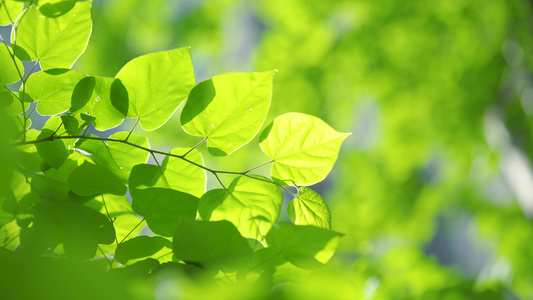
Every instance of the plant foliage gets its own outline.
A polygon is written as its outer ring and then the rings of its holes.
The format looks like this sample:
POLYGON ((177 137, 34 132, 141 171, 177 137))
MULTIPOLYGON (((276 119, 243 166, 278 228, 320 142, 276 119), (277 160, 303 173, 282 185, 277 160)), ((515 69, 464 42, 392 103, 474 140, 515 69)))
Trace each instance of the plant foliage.
POLYGON ((223 74, 196 84, 189 47, 147 54, 131 60, 113 77, 84 74, 70 69, 85 49, 91 33, 91 1, 28 1, 0 0, 0 23, 12 26, 11 41, 3 40, 0 50, 0 99, 8 118, 4 121, 9 129, 9 154, 16 159, 4 170, 9 176, 0 196, 0 224, 3 236, 2 260, 63 258, 75 261, 107 261, 101 268, 107 275, 127 270, 154 275, 167 268, 182 269, 190 268, 222 284, 253 280, 253 274, 270 277, 269 282, 284 281, 276 271, 285 268, 314 269, 326 264, 334 252, 341 234, 331 230, 331 218, 327 204, 321 196, 307 186, 323 180, 333 168, 342 142, 350 134, 337 132, 319 118, 300 113, 290 113, 279 116, 261 133, 259 146, 271 160, 243 172, 216 170, 205 165, 199 147, 205 142, 209 155, 228 156, 255 138, 263 126, 271 106, 273 78, 277 71, 223 74), (193 147, 178 147, 169 152, 151 148, 149 139, 132 131, 138 125, 147 131, 156 130, 167 122, 185 100, 180 118, 183 131, 202 140, 193 147), (126 118, 136 119, 133 128, 104 137, 86 133, 88 129, 107 130, 121 125, 126 118), (278 222, 283 203, 283 190, 294 197, 288 209, 292 223, 278 222), (43 128, 30 128, 30 116, 36 112, 49 118, 43 128), (207 191, 207 173, 214 175, 221 187, 207 191), (258 167, 271 167, 271 178, 253 174, 258 167), (220 177, 235 176, 231 184, 226 187, 220 177))

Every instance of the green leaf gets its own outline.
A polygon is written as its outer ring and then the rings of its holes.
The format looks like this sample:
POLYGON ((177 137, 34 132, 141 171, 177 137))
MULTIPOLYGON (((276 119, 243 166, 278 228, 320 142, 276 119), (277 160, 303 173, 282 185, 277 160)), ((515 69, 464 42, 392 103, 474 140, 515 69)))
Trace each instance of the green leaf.
POLYGON ((133 210, 137 213, 145 218, 148 225, 154 233, 164 236, 172 236, 177 225, 180 219, 185 218, 195 219, 196 215, 199 199, 189 194, 170 189, 160 188, 148 188, 143 190, 138 191, 132 199, 133 210))
MULTIPOLYGON (((144 226, 139 225, 142 219, 134 212, 128 198, 125 196, 106 194, 101 197, 96 197, 85 203, 84 205, 89 207, 105 215, 109 212, 109 214, 113 220, 113 226, 115 230, 117 240, 120 242, 125 238, 131 238, 137 236, 144 226), (104 198, 106 205, 105 207, 102 197, 104 198)), ((115 244, 101 246, 102 251, 105 253, 111 253, 115 252, 115 244)))
MULTIPOLYGON (((56 169, 60 167, 65 161, 69 157, 69 152, 66 145, 64 141, 60 139, 54 139, 54 140, 37 143, 35 145, 39 154, 45 163, 52 167, 56 169)), ((60 116, 53 116, 47 121, 37 139, 44 139, 49 137, 56 133, 56 130, 62 126, 62 122, 60 116)))
POLYGON ((290 219, 297 225, 311 225, 322 228, 331 229, 331 217, 329 209, 323 198, 316 192, 308 188, 303 187, 299 189, 298 197, 294 198, 288 205, 287 210, 290 219))
POLYGON ((233 73, 216 76, 206 81, 199 83, 191 92, 181 115, 181 123, 184 130, 191 135, 202 136, 208 138, 208 150, 212 155, 221 156, 228 155, 248 143, 256 136, 264 122, 269 111, 272 95, 272 83, 273 77, 277 70, 258 73, 233 73))
POLYGON ((68 183, 73 192, 79 195, 85 196, 89 196, 101 194, 125 195, 127 189, 120 179, 109 170, 105 168, 85 161, 83 164, 72 171, 68 178, 68 183))
MULTIPOLYGON (((273 183, 242 176, 235 179, 227 189, 215 189, 208 192, 201 198, 198 210, 203 220, 212 221, 226 220, 232 222, 243 236, 256 239, 262 240, 278 219, 283 198, 283 192, 273 183)), ((257 176, 259 179, 268 180, 267 178, 257 176)))
MULTIPOLYGON (((16 147, 17 151, 16 150, 14 154, 15 158, 20 165, 26 170, 33 172, 40 172, 43 161, 37 150, 36 144, 28 144, 26 145, 21 145, 16 147)), ((37 130, 33 129, 29 129, 26 133, 27 140, 36 140, 41 133, 37 130)))
POLYGON ((331 170, 338 156, 339 150, 343 140, 351 134, 337 132, 319 118, 301 113, 287 113, 278 117, 265 129, 260 138, 260 147, 274 162, 271 169, 271 177, 288 185, 312 185, 323 180, 331 170))
MULTIPOLYGON (((150 187, 159 187, 168 188, 190 194, 199 198, 205 193, 207 176, 206 178, 205 170, 194 165, 179 158, 170 156, 166 156, 160 166, 144 164, 137 165, 132 169, 129 180, 130 192, 132 195, 138 190, 150 187)), ((201 153, 195 149, 187 154, 187 159, 199 165, 204 165, 201 153)), ((182 155, 189 150, 186 148, 176 148, 171 151, 171 154, 182 155)))
MULTIPOLYGON (((15 57, 13 61, 10 55, 13 51, 10 47, 5 45, 1 45, 0 50, 0 70, 3 70, 0 73, 0 85, 5 85, 10 84, 16 82, 20 80, 20 76, 17 68, 23 75, 24 69, 23 65, 19 59, 15 57)), ((0 1, 0 10, 3 9, 0 1)))
POLYGON ((174 234, 173 245, 174 255, 178 258, 186 262, 200 265, 206 269, 222 269, 229 268, 234 270, 245 266, 249 263, 252 250, 245 239, 241 236, 233 224, 227 221, 212 222, 196 221, 189 219, 182 219, 179 223, 174 234))
POLYGON ((120 79, 128 91, 130 106, 126 117, 138 118, 143 129, 148 130, 154 130, 165 124, 181 102, 186 98, 195 82, 194 74, 189 47, 185 47, 177 49, 149 54, 135 58, 126 64, 118 73, 115 77, 120 79))
POLYGON ((72 100, 70 110, 72 112, 79 112, 86 113, 92 117, 96 118, 93 123, 95 128, 101 131, 113 128, 121 124, 127 113, 128 109, 128 94, 125 88, 120 81, 114 78, 106 77, 85 77, 76 85, 72 94, 72 100))
POLYGON ((94 121, 96 119, 93 117, 82 113, 78 114, 70 113, 60 115, 66 132, 70 135, 75 136, 79 135, 83 132, 84 128, 94 121))
POLYGON ((123 265, 135 263, 146 258, 157 258, 171 251, 172 247, 172 242, 162 237, 156 236, 152 237, 146 236, 138 236, 122 243, 117 248, 115 255, 116 260, 123 265))
POLYGON ((36 197, 42 201, 69 201, 69 192, 70 188, 66 182, 62 182, 45 176, 37 175, 32 178, 31 184, 32 192, 36 197))
POLYGON ((20 13, 22 12, 24 4, 23 3, 12 0, 3 0, 5 1, 0 1, 0 25, 7 25, 15 21, 20 13))
MULTIPOLYGON (((104 166, 120 178, 125 183, 127 183, 131 171, 134 166, 138 164, 142 164, 146 162, 150 152, 120 142, 108 141, 106 145, 103 141, 86 139, 80 139, 76 144, 76 148, 80 149, 92 154, 91 158, 98 164, 104 166)), ((129 136, 128 141, 141 147, 149 148, 149 146, 147 138, 133 133, 129 136)), ((119 132, 110 136, 109 139, 125 140, 129 133, 127 132, 119 132)))
POLYGON ((71 100, 74 89, 78 82, 86 76, 78 72, 67 69, 51 69, 32 74, 27 80, 25 90, 28 95, 30 95, 33 101, 38 101, 36 109, 41 115, 55 115, 64 112, 70 108, 71 104, 71 100))
POLYGON ((72 257, 83 259, 87 259, 91 258, 95 255, 97 248, 97 244, 109 244, 114 242, 115 236, 113 227, 109 220, 106 216, 79 204, 63 201, 49 201, 36 204, 33 209, 34 217, 35 215, 34 226, 39 240, 44 243, 43 247, 52 247, 58 243, 63 244, 66 254, 72 257))
POLYGON ((342 234, 329 230, 312 226, 300 226, 289 223, 279 223, 277 227, 273 227, 266 237, 267 242, 269 246, 280 251, 287 260, 298 267, 306 269, 315 269, 327 263, 334 253, 340 238, 342 234))
POLYGON ((92 29, 92 24, 90 10, 92 1, 84 1, 82 2, 77 2, 69 13, 55 18, 44 17, 36 6, 30 6, 19 24, 17 29, 16 42, 17 46, 15 50, 17 57, 24 61, 39 60, 42 69, 61 68, 71 68, 79 56, 85 51, 92 29))

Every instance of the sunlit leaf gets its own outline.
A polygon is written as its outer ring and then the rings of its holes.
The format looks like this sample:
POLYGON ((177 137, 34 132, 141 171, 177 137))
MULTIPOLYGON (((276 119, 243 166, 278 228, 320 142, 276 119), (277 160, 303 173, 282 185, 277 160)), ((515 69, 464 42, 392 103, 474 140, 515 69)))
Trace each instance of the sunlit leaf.
POLYGON ((283 198, 281 190, 274 184, 270 182, 262 181, 268 179, 261 177, 256 177, 263 180, 254 179, 242 176, 235 179, 227 189, 215 189, 208 192, 201 198, 198 210, 203 220, 210 221, 228 220, 234 224, 243 236, 262 240, 278 219, 283 198))
POLYGON ((172 236, 180 219, 185 218, 194 219, 196 215, 199 199, 189 194, 170 189, 160 188, 147 188, 136 192, 132 200, 133 210, 137 213, 145 218, 148 225, 154 233, 164 236, 172 236))
POLYGON ((286 259, 296 266, 306 269, 315 269, 325 264, 335 252, 338 242, 342 234, 329 230, 312 226, 300 226, 289 223, 279 223, 277 227, 273 227, 266 237, 269 247, 279 250, 286 259))
POLYGON ((192 263, 199 265, 205 269, 219 269, 223 268, 238 269, 245 266, 249 263, 252 250, 245 239, 241 236, 233 224, 227 221, 210 222, 200 221, 196 221, 184 218, 179 223, 176 229, 173 240, 173 245, 174 255, 185 262, 192 263))
POLYGON ((311 225, 322 228, 331 229, 331 217, 329 209, 323 198, 316 192, 308 188, 303 187, 299 189, 298 197, 295 198, 288 204, 287 211, 290 218, 296 225, 311 225))
POLYGON ((74 63, 81 54, 85 51, 92 28, 92 24, 90 10, 92 1, 79 1, 67 14, 54 18, 44 17, 36 6, 29 7, 24 17, 18 26, 16 38, 17 40, 15 51, 17 57, 24 61, 29 61, 39 59, 42 69, 59 68, 71 68, 74 63))
POLYGON ((256 136, 264 122, 268 113, 272 96, 272 82, 275 71, 258 73, 233 73, 216 76, 206 81, 199 83, 191 92, 181 115, 181 123, 184 130, 192 135, 207 137, 208 149, 211 154, 219 156, 228 155, 249 142, 256 136))
POLYGON ((128 94, 125 88, 120 81, 114 78, 106 77, 91 77, 84 78, 77 83, 72 94, 72 98, 70 112, 77 112, 86 113, 95 118, 93 122, 95 128, 99 130, 105 130, 116 127, 121 124, 126 116, 128 109, 128 94))
POLYGON ((71 172, 68 178, 68 184, 74 193, 84 196, 89 196, 101 194, 107 194, 124 195, 127 189, 120 179, 106 168, 87 162, 85 162, 71 172))
POLYGON ((323 180, 331 170, 338 156, 339 150, 343 140, 351 134, 337 132, 319 118, 301 113, 288 113, 278 117, 265 129, 260 138, 260 148, 274 161, 271 171, 271 177, 288 185, 311 185, 323 180))
MULTIPOLYGON (((0 70, 3 70, 0 73, 0 85, 4 85, 13 83, 20 80, 19 70, 21 75, 25 71, 21 62, 17 57, 13 58, 9 55, 14 51, 8 46, 0 45, 0 61, 0 70)), ((4 10, 3 9, 1 2, 0 3, 0 11, 4 10)))
MULTIPOLYGON (((160 166, 143 164, 137 165, 132 169, 129 180, 130 193, 134 194, 137 190, 150 187, 157 187, 168 188, 190 194, 199 198, 205 193, 207 176, 206 178, 205 170, 182 159, 170 156, 166 156, 160 166)), ((203 166, 204 164, 201 153, 195 149, 186 155, 186 159, 199 165, 203 166)), ((184 148, 175 148, 169 153, 183 156, 189 149, 184 148)))
POLYGON ((129 108, 127 112, 127 117, 135 118, 139 118, 139 122, 143 129, 148 130, 153 130, 165 124, 181 102, 186 98, 195 82, 194 74, 189 47, 186 47, 177 49, 149 54, 138 57, 127 63, 118 73, 115 77, 120 79, 126 88, 129 96, 129 108))
POLYGON ((22 2, 18 2, 13 0, 3 0, 5 1, 0 1, 0 25, 7 25, 15 21, 20 13, 21 13, 24 5, 22 2))
MULTIPOLYGON (((90 157, 98 164, 106 167, 124 182, 127 183, 131 170, 135 165, 145 163, 149 157, 149 152, 124 143, 112 141, 108 141, 107 144, 100 140, 82 139, 76 144, 76 147, 93 155, 90 157)), ((147 138, 133 133, 130 136, 128 132, 119 132, 108 137, 111 139, 124 140, 129 136, 128 141, 142 147, 149 148, 149 146, 147 138)))
POLYGON ((71 100, 74 89, 77 83, 86 76, 78 72, 67 69, 51 69, 32 74, 27 80, 25 88, 25 92, 30 96, 33 101, 40 101, 37 105, 36 110, 42 115, 54 115, 67 111, 71 106, 71 100))

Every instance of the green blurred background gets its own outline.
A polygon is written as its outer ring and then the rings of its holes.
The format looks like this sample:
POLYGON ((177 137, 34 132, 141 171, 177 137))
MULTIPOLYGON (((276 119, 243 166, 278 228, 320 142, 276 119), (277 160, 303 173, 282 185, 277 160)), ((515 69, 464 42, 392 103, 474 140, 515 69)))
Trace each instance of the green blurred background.
MULTIPOLYGON (((304 281, 301 289, 285 288, 284 293, 297 299, 329 299, 333 290, 342 299, 533 299, 533 175, 532 171, 533 57, 532 2, 524 0, 436 0, 432 1, 306 0, 214 1, 182 0, 93 0, 94 29, 87 51, 76 64, 76 70, 94 75, 114 76, 127 61, 142 54, 190 45, 198 82, 226 72, 280 70, 274 80, 274 93, 271 112, 267 124, 277 115, 292 111, 303 112, 321 117, 339 131, 354 133, 346 140, 334 170, 325 181, 313 187, 326 199, 332 211, 333 230, 345 233, 338 251, 330 264, 304 281)), ((207 165, 227 170, 244 170, 267 160, 255 140, 227 158, 211 158, 204 151, 207 165)), ((200 140, 185 135, 179 126, 179 108, 173 119, 156 132, 137 132, 149 136, 153 149, 169 150, 177 146, 192 146, 200 140)))

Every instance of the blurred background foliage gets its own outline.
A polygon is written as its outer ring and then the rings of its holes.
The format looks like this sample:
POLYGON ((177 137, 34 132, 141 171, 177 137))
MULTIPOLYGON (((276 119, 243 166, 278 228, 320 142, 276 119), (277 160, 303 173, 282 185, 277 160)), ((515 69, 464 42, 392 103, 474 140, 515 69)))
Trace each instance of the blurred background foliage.
MULTIPOLYGON (((533 42, 531 2, 526 0, 471 0, 399 1, 337 0, 329 1, 273 0, 246 1, 238 0, 150 0, 95 0, 93 6, 94 29, 88 48, 75 67, 80 72, 113 77, 127 61, 142 54, 190 45, 198 83, 220 73, 277 69, 270 119, 285 112, 296 111, 319 116, 338 130, 354 133, 345 143, 335 169, 326 181, 315 186, 332 208, 333 229, 346 234, 332 262, 297 285, 275 288, 277 292, 300 299, 328 299, 332 292, 340 299, 533 299, 533 222, 532 124, 533 104, 533 42)), ((158 131, 139 134, 148 135, 154 148, 169 150, 176 146, 192 146, 199 141, 182 133, 177 112, 174 118, 158 131)), ((227 161, 206 156, 207 164, 229 170, 244 170, 267 159, 254 141, 233 154, 227 161)))

